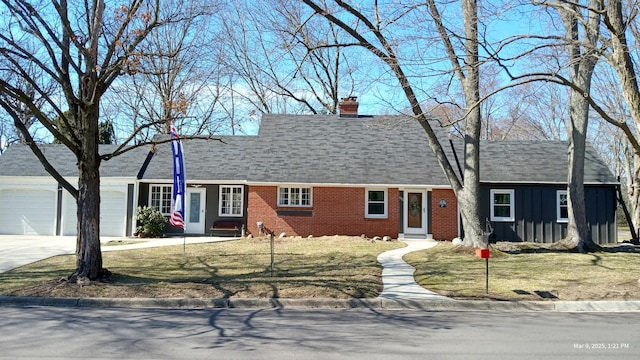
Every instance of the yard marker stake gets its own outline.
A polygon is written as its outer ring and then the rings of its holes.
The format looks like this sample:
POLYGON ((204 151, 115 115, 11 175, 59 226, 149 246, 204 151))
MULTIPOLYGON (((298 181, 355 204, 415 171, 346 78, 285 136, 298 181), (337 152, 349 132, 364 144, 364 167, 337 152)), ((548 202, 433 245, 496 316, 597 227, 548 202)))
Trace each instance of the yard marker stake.
POLYGON ((270 237, 271 263, 271 277, 275 276, 274 275, 274 237, 272 232, 270 235, 270 237))
POLYGON ((485 289, 485 293, 488 294, 488 289, 489 271, 489 259, 488 257, 484 260, 486 260, 486 274, 485 289))

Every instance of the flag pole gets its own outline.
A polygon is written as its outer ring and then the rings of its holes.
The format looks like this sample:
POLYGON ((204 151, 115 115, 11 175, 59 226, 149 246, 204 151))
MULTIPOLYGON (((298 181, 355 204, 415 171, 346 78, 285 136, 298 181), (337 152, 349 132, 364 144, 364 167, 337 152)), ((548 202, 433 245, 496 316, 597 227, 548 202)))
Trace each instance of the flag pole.
POLYGON ((171 215, 169 221, 172 226, 178 227, 183 229, 183 253, 186 253, 186 237, 185 214, 186 181, 183 150, 181 141, 176 129, 173 124, 170 124, 170 132, 172 152, 174 176, 173 176, 172 207, 171 215))

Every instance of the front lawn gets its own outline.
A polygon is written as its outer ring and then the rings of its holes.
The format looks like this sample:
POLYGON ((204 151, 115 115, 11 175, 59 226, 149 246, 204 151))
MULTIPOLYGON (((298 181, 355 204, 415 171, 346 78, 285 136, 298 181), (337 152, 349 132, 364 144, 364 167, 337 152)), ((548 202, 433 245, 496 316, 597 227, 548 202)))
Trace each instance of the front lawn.
POLYGON ((438 293, 458 299, 475 299, 490 298, 502 300, 539 300, 543 299, 564 300, 640 300, 640 253, 620 252, 600 252, 588 254, 561 252, 549 252, 509 254, 493 250, 489 262, 489 294, 485 295, 485 260, 476 258, 471 249, 460 248, 444 241, 434 248, 405 255, 405 260, 416 268, 416 280, 420 285, 438 293))
POLYGON ((269 238, 257 238, 226 242, 186 245, 186 252, 179 246, 108 252, 103 253, 103 263, 114 274, 112 283, 91 283, 82 286, 59 281, 59 279, 72 273, 75 262, 74 256, 58 256, 0 274, 0 295, 72 297, 145 297, 168 298, 174 297, 207 298, 349 298, 376 297, 382 290, 381 267, 376 258, 379 253, 406 245, 399 242, 375 242, 357 237, 320 237, 308 239, 296 238, 275 239, 275 260, 274 277, 271 276, 271 255, 269 238))

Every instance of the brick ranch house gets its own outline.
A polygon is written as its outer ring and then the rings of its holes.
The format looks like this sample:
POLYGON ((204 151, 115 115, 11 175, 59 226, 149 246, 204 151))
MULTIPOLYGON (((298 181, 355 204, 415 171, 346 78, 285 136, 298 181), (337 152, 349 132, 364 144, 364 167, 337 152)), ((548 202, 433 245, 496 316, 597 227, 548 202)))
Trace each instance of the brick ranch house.
MULTIPOLYGON (((340 115, 264 115, 257 136, 222 136, 221 141, 184 140, 187 181, 186 234, 207 235, 226 224, 236 224, 247 233, 258 234, 258 222, 277 234, 284 232, 289 236, 356 235, 450 239, 462 235, 457 200, 427 144, 423 129, 416 121, 404 116, 359 116, 357 102, 352 98, 343 100, 340 115)), ((483 142, 481 149, 482 216, 491 222, 495 230, 495 240, 553 242, 566 235, 566 186, 567 162, 565 142, 508 142, 483 142)), ((0 233, 13 234, 75 235, 75 206, 70 196, 48 175, 27 147, 13 144, 0 158, 0 233)), ((101 165, 102 187, 102 235, 129 236, 135 232, 135 207, 146 205, 156 206, 167 216, 170 208, 172 170, 170 145, 161 144, 149 155, 149 147, 137 148, 101 165)), ((588 147, 585 172, 588 218, 594 240, 599 243, 616 243, 616 180, 592 147, 588 147)), ((77 177, 73 156, 60 145, 43 145, 46 154, 52 154, 54 165, 71 180, 77 177)), ((446 129, 434 126, 451 162, 455 164, 454 147, 461 160, 462 142, 449 143, 446 129)), ((182 234, 182 230, 167 226, 166 234, 182 234)))

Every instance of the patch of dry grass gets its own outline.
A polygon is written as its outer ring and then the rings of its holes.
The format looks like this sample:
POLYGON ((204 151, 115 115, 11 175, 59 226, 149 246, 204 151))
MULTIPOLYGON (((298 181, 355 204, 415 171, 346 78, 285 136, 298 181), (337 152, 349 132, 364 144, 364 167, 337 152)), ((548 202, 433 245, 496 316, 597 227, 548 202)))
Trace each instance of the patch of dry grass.
POLYGON ((468 249, 460 248, 448 243, 441 243, 434 248, 405 255, 405 260, 416 268, 416 281, 424 287, 450 297, 464 299, 488 298, 510 300, 538 300, 543 299, 566 300, 640 300, 640 253, 622 252, 600 252, 585 254, 556 251, 549 251, 538 253, 507 254, 493 249, 489 263, 489 294, 485 295, 485 260, 476 258, 468 249))
POLYGON ((111 283, 93 283, 83 286, 57 281, 63 277, 69 275, 75 267, 75 256, 58 256, 0 274, 0 295, 76 297, 123 297, 262 298, 310 298, 317 297, 340 298, 353 298, 376 297, 382 289, 381 267, 376 259, 378 254, 405 245, 398 242, 373 242, 357 237, 321 237, 308 239, 296 238, 274 239, 275 264, 273 278, 271 274, 271 250, 269 238, 256 238, 225 242, 187 245, 184 253, 182 245, 178 246, 109 252, 103 253, 103 263, 114 275, 111 283))

